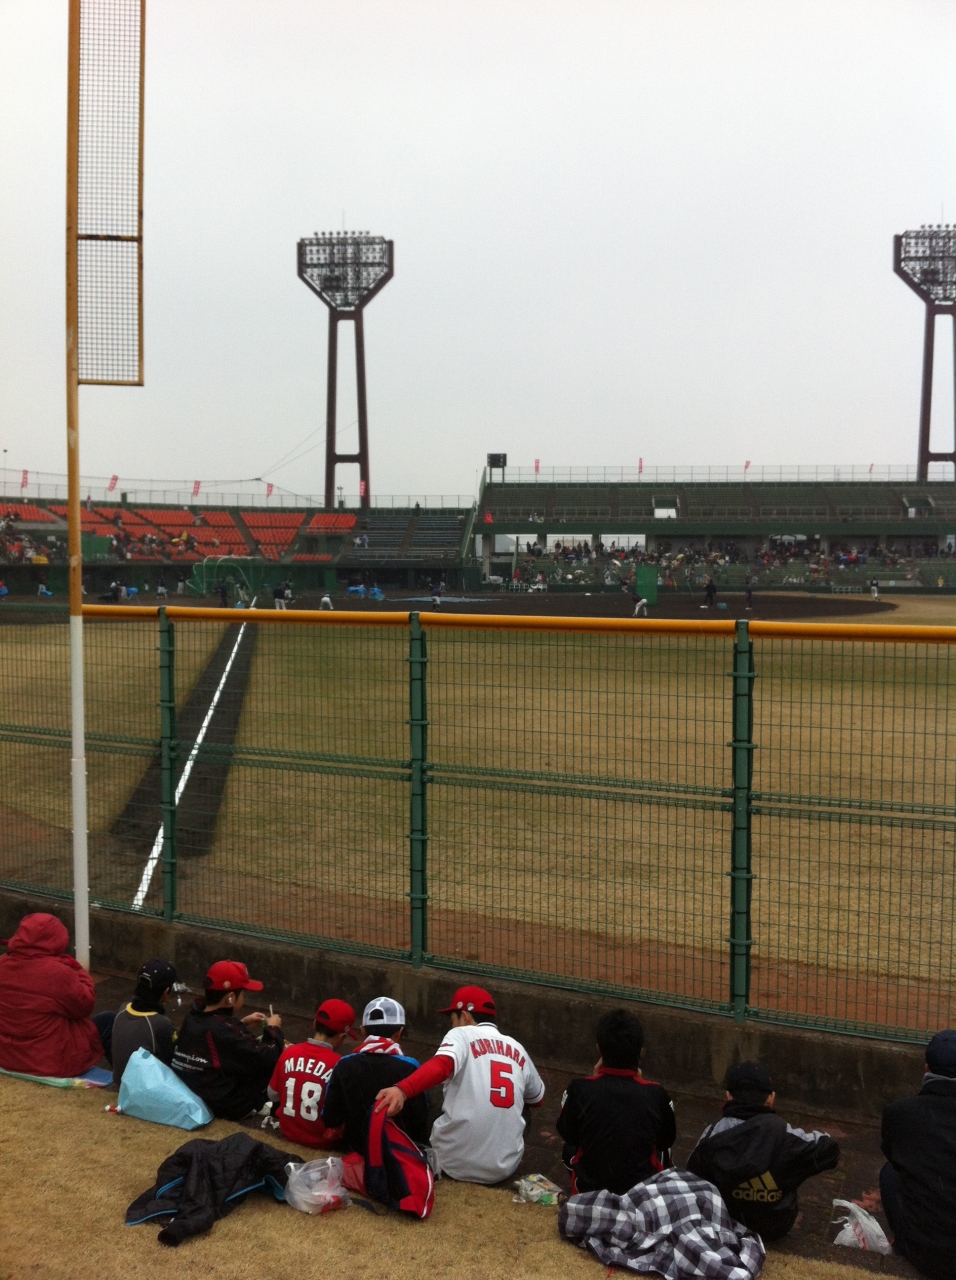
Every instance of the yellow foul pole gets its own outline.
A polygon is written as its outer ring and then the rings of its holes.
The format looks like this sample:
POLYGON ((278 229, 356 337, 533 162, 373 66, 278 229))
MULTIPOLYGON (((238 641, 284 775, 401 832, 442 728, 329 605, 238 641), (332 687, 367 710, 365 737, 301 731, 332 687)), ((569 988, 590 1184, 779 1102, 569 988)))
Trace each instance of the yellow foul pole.
POLYGON ((66 234, 66 365, 70 648, 71 704, 71 781, 73 844, 73 872, 76 958, 88 970, 90 963, 89 895, 83 661, 81 511, 79 445, 78 280, 78 202, 80 65, 80 0, 69 0, 67 163, 66 234))

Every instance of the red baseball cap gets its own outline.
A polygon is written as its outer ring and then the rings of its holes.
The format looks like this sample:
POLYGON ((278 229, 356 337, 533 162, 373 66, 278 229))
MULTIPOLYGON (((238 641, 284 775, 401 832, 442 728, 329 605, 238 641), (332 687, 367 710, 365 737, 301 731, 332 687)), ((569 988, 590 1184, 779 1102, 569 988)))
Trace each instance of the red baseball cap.
POLYGON ((437 1012, 442 1013, 456 1013, 467 1012, 473 1014, 485 1014, 496 1017, 496 1009, 494 1000, 488 991, 477 986, 470 985, 459 988, 455 993, 450 1006, 437 1012))
POLYGON ((361 1037, 352 1029, 356 1016, 354 1009, 345 1001, 338 999, 329 999, 320 1004, 316 1012, 314 1020, 315 1025, 333 1034, 347 1033, 357 1040, 361 1037))
POLYGON ((205 980, 206 987, 214 991, 223 991, 242 990, 259 991, 263 990, 263 983, 250 978, 245 964, 230 960, 221 960, 213 964, 208 971, 205 980))

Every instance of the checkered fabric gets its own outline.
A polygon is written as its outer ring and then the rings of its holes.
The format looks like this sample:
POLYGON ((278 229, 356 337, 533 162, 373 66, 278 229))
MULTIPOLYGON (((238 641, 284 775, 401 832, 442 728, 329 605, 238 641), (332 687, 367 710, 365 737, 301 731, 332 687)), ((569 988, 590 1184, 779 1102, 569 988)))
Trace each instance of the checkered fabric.
POLYGON ((559 1212, 559 1229, 564 1238, 588 1248, 604 1264, 642 1273, 657 1273, 669 1280, 757 1280, 766 1254, 761 1238, 731 1219, 717 1189, 708 1182, 682 1170, 669 1169, 638 1184, 622 1196, 603 1191, 571 1196, 559 1212))

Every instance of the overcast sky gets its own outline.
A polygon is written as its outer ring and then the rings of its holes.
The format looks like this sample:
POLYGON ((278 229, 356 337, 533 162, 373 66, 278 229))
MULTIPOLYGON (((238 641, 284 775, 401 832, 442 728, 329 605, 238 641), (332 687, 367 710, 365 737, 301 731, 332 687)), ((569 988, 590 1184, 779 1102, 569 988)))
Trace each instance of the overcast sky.
MULTIPOLYGON (((505 450, 514 464, 614 464, 915 462, 923 306, 891 272, 893 232, 956 217, 956 6, 949 0, 483 0, 149 0, 146 85, 145 250, 146 387, 81 390, 83 473, 214 479, 263 475, 300 492, 322 491, 323 448, 275 472, 269 468, 324 422, 325 307, 295 276, 296 239, 317 229, 368 229, 395 239, 396 277, 366 310, 372 493, 470 493, 487 450, 505 450)), ((64 0, 0 0, 0 441, 7 466, 64 470, 63 237, 67 4, 64 0)), ((347 396, 342 426, 355 417, 347 396)))

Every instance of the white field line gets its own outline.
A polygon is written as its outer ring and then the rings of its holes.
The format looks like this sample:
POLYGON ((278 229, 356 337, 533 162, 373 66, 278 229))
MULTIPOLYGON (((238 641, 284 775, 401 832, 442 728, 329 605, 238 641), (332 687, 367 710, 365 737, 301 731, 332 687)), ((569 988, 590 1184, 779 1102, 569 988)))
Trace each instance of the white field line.
MULTIPOLYGON (((243 623, 233 649, 194 743, 175 793, 174 803, 177 807, 187 783, 200 747, 204 739, 238 651, 247 623, 243 623)), ((141 910, 148 892, 153 874, 162 854, 165 827, 161 825, 154 842, 132 905, 133 910, 141 910)), ((256 604, 254 598, 250 608, 256 604)))

